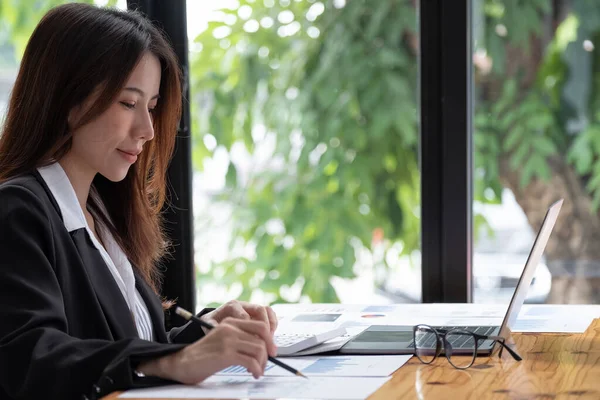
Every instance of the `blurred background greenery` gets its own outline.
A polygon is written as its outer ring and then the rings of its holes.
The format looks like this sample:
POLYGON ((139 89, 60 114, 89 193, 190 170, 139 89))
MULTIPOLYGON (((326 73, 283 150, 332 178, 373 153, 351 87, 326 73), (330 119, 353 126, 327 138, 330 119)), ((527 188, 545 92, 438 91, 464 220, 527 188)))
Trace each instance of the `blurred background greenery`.
MULTIPOLYGON (((419 54, 416 2, 408 0, 300 1, 240 1, 233 8, 224 7, 195 40, 199 50, 192 58, 191 70, 194 98, 195 168, 202 169, 204 157, 211 154, 203 139, 208 134, 229 151, 237 141, 251 153, 266 131, 275 135, 271 158, 281 160, 277 167, 251 172, 242 182, 234 162, 228 165, 226 188, 218 198, 233 205, 233 243, 254 243, 255 257, 234 256, 206 273, 226 285, 243 282, 241 298, 248 299, 255 288, 274 293, 281 302, 280 286, 301 284, 301 293, 314 301, 330 302, 339 300, 331 283, 331 276, 353 277, 357 248, 373 249, 374 242, 383 242, 401 257, 419 250, 420 218, 418 76, 419 54), (270 235, 266 228, 273 219, 280 221, 282 229, 270 235)), ((546 253, 550 270, 556 275, 548 302, 599 302, 598 253, 600 181, 597 87, 600 83, 599 53, 593 49, 600 33, 600 8, 594 0, 553 1, 545 0, 482 0, 473 2, 474 201, 499 204, 503 190, 510 189, 532 228, 537 231, 549 202, 565 196, 567 204, 546 253), (588 279, 579 279, 567 271, 583 271, 588 279)), ((475 212, 475 238, 492 229, 483 215, 475 212)))
MULTIPOLYGON (((210 236, 221 223, 227 245, 222 256, 205 260, 209 248, 199 243, 196 254, 199 291, 214 285, 236 290, 228 293, 247 300, 260 291, 263 303, 293 301, 336 302, 341 300, 333 282, 336 278, 353 279, 361 272, 356 259, 367 253, 365 264, 377 273, 371 277, 376 285, 390 278, 386 271, 397 266, 399 259, 409 260, 402 268, 420 270, 419 57, 417 0, 188 0, 188 10, 201 5, 210 16, 188 12, 188 26, 195 34, 190 39, 190 72, 194 170, 205 181, 216 173, 209 167, 219 156, 226 166, 224 185, 208 193, 208 202, 196 203, 196 231, 210 236), (228 217, 215 219, 214 209, 228 217)), ((595 0, 473 0, 473 101, 474 201, 478 204, 500 204, 506 191, 513 195, 531 229, 537 230, 549 203, 562 196, 567 200, 546 252, 547 264, 553 278, 547 302, 600 303, 600 223, 598 209, 600 202, 600 112, 597 93, 600 82, 600 55, 594 47, 600 40, 600 8, 595 0)), ((45 11, 63 0, 0 0, 0 71, 14 71, 31 30, 45 11)), ((480 237, 494 235, 494 228, 477 208, 474 212, 475 252, 480 237)), ((96 3, 125 7, 123 1, 111 0, 96 3)))

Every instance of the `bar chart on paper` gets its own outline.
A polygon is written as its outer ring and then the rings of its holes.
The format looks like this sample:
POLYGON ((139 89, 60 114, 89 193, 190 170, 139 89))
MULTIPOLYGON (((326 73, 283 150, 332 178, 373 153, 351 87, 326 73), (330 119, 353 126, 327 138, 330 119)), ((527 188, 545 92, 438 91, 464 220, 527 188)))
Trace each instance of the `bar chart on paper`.
MULTIPOLYGON (((227 368, 219 372, 222 374, 247 374, 249 373, 247 369, 242 366, 236 365, 227 368)), ((275 367, 275 364, 270 363, 269 362, 265 368, 265 372, 269 371, 275 367)))
MULTIPOLYGON (((411 356, 400 355, 376 356, 364 356, 336 356, 316 357, 318 356, 286 358, 285 363, 309 376, 349 376, 376 377, 387 376, 403 365, 409 360, 411 356)), ((236 365, 224 369, 216 374, 220 376, 251 376, 245 367, 236 365)), ((265 376, 282 376, 286 377, 290 376, 290 372, 269 362, 265 369, 265 376)))
POLYGON ((346 370, 349 368, 356 368, 360 363, 353 359, 349 357, 330 357, 326 358, 321 358, 317 360, 312 364, 305 368, 302 372, 306 374, 329 374, 346 370))
POLYGON ((391 378, 389 377, 314 377, 308 380, 294 376, 290 377, 262 377, 257 380, 251 377, 243 376, 218 376, 214 375, 198 385, 174 385, 130 390, 118 396, 121 398, 194 399, 206 398, 211 399, 259 399, 290 398, 291 393, 295 399, 309 399, 324 398, 335 400, 365 399, 391 378))
POLYGON ((402 356, 336 356, 305 358, 306 361, 313 361, 301 370, 303 374, 310 376, 386 376, 391 374, 409 360, 411 356, 400 355, 402 356))

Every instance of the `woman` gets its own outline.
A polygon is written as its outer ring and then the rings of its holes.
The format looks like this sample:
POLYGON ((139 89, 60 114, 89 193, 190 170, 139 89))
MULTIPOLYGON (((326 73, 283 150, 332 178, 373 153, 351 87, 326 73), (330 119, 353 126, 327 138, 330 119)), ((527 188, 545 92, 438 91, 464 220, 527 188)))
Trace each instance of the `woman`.
POLYGON ((256 377, 263 374, 268 356, 277 353, 271 337, 278 323, 272 309, 233 301, 215 310, 204 310, 199 316, 218 325, 206 334, 192 324, 165 333, 163 309, 171 305, 158 297, 159 275, 156 265, 167 248, 159 214, 165 198, 165 172, 173 149, 180 110, 180 74, 174 53, 158 30, 137 13, 98 8, 82 4, 68 4, 54 8, 44 16, 29 40, 14 87, 0 141, 0 399, 59 399, 100 397, 113 391, 168 382, 196 383, 229 365, 243 365, 256 377))

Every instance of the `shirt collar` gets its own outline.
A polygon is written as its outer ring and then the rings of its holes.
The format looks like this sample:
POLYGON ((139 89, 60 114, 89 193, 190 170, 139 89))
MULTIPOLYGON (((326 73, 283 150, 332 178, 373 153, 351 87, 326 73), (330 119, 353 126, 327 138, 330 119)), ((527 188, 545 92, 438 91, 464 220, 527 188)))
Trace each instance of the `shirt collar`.
POLYGON ((66 229, 70 232, 87 227, 87 222, 84 215, 78 200, 74 189, 69 179, 64 170, 58 162, 53 163, 53 164, 43 167, 37 169, 40 174, 49 188, 57 203, 60 209, 66 229))

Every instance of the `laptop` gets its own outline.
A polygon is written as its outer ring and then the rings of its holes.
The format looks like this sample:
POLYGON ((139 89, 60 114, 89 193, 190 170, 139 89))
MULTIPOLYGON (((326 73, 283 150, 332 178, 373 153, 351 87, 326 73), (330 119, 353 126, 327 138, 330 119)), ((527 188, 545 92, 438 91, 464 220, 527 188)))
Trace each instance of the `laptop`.
MULTIPOLYGON (((436 326, 435 328, 448 330, 455 328, 463 329, 484 335, 508 337, 511 329, 515 323, 526 296, 538 264, 542 256, 558 216, 563 202, 563 198, 551 205, 547 211, 542 224, 538 232, 513 295, 502 323, 500 326, 436 326)), ((342 347, 339 353, 352 354, 414 354, 413 326, 372 325, 342 347)), ((495 344, 494 340, 486 340, 478 346, 478 355, 488 355, 493 352, 495 344)), ((473 353, 473 345, 468 341, 461 344, 453 345, 453 353, 473 353)))

